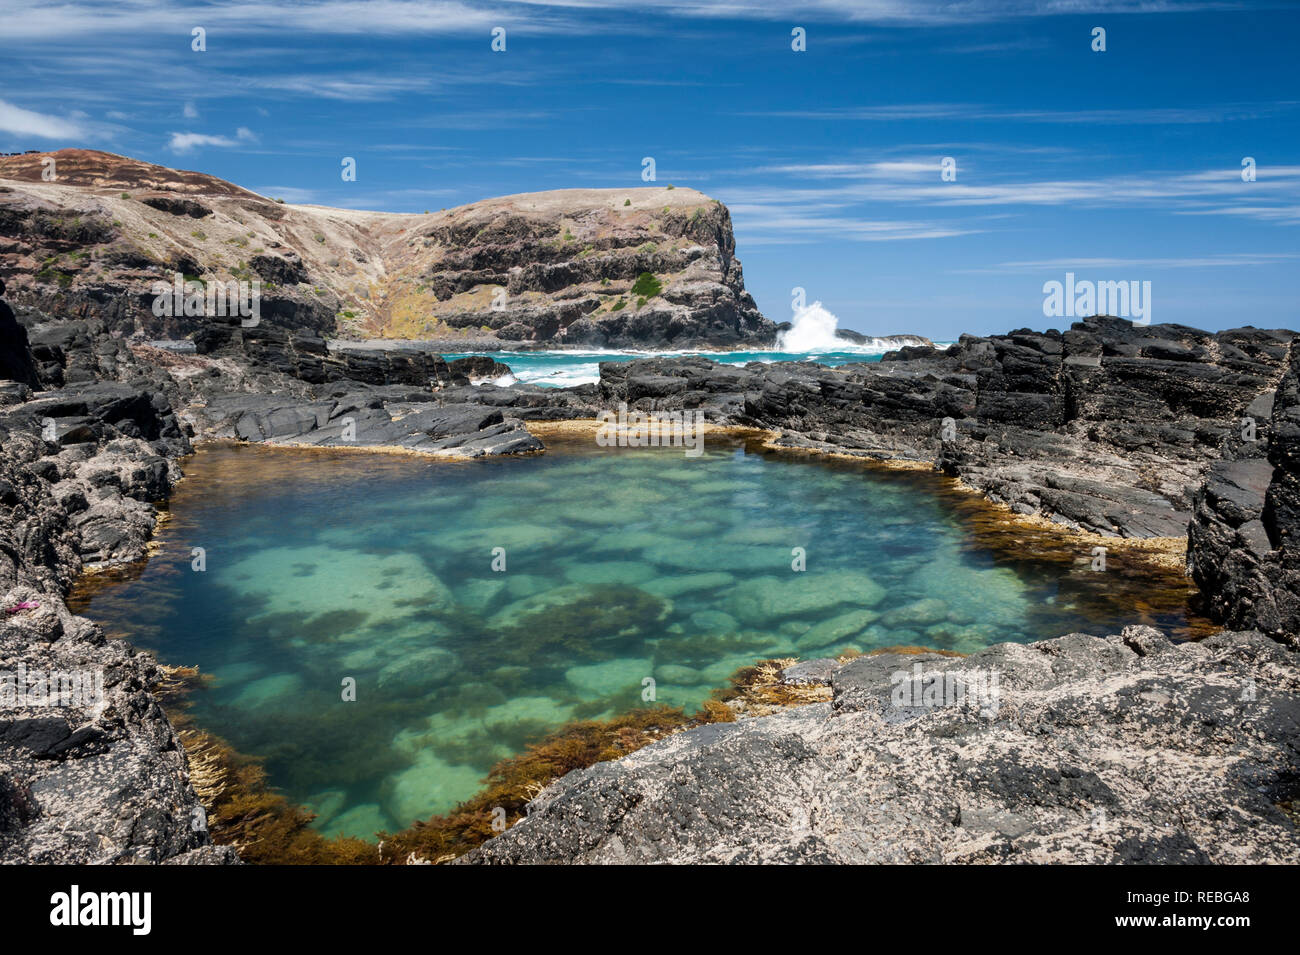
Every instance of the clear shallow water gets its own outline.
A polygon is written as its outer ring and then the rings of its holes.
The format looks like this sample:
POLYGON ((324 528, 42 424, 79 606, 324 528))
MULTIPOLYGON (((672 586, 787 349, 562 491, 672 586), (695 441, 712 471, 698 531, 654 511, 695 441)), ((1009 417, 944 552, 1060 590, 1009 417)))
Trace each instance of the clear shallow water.
POLYGON ((612 715, 642 705, 642 680, 654 677, 658 702, 693 709, 737 669, 765 657, 813 657, 906 643, 970 652, 993 642, 1039 639, 1077 630, 1106 633, 1127 622, 1184 623, 1177 593, 1162 604, 1148 584, 1078 572, 1078 562, 1027 559, 1030 547, 986 545, 933 479, 759 453, 737 440, 710 436, 704 456, 691 459, 672 449, 597 449, 590 440, 548 438, 545 456, 499 461, 433 462, 411 457, 216 447, 191 458, 159 533, 161 552, 121 583, 88 577, 73 606, 171 664, 198 665, 216 684, 192 697, 196 723, 266 761, 270 782, 320 815, 316 825, 327 833, 369 836, 448 809, 477 790, 489 766, 570 720, 612 715), (357 680, 357 702, 341 701, 341 680, 357 680), (806 548, 807 571, 791 571, 793 547, 806 548), (205 547, 207 571, 191 570, 192 547, 205 547), (506 572, 492 571, 493 548, 505 548, 506 572))
POLYGON ((485 354, 510 367, 515 380, 544 387, 566 387, 599 381, 599 362, 626 362, 645 357, 673 357, 689 355, 703 355, 718 363, 743 365, 752 362, 804 361, 820 363, 832 367, 852 362, 877 362, 886 349, 864 349, 790 352, 776 351, 744 351, 712 352, 690 351, 670 352, 568 351, 508 351, 450 354, 444 356, 448 361, 471 354, 485 354))

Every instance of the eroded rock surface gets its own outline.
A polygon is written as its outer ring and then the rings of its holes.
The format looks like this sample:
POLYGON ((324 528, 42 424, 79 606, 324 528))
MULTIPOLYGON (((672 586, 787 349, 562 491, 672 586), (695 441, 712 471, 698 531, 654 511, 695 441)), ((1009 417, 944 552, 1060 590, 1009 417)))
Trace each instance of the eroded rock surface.
POLYGON ((80 571, 140 559, 155 525, 154 503, 165 497, 180 472, 174 461, 191 448, 167 400, 145 381, 72 384, 0 408, 0 862, 76 863, 233 861, 233 851, 211 847, 180 744, 152 690, 162 677, 155 661, 121 641, 107 639, 97 625, 68 611, 62 596, 80 571), (50 690, 75 694, 62 702, 49 703, 50 690))
POLYGON ((1211 863, 1300 862, 1300 834, 1292 808, 1300 790, 1300 674, 1291 651, 1257 633, 1222 633, 1198 644, 1173 645, 1153 629, 1134 627, 1106 639, 1078 634, 1028 645, 1001 644, 965 658, 893 654, 863 657, 834 670, 833 701, 686 731, 614 761, 570 773, 539 793, 525 819, 459 861, 469 863, 1211 863), (972 705, 898 706, 892 694, 918 663, 922 672, 973 681, 978 670, 1000 675, 996 713, 972 705))

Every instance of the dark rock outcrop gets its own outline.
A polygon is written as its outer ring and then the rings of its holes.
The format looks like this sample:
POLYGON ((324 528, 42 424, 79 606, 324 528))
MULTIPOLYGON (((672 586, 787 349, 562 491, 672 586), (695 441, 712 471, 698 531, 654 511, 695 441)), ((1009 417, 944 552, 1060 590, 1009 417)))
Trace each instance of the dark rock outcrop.
POLYGON ((501 411, 474 405, 438 406, 429 394, 398 388, 368 389, 351 382, 351 390, 332 398, 310 402, 264 395, 215 396, 198 415, 206 435, 273 444, 347 448, 397 448, 444 457, 475 457, 543 451, 543 444, 526 430, 518 418, 506 419, 501 411))
POLYGON ((1256 628, 1300 648, 1300 348, 1293 346, 1288 370, 1275 392, 1256 404, 1241 422, 1242 431, 1225 460, 1213 464, 1196 499, 1195 516, 1189 528, 1188 569, 1204 595, 1210 615, 1229 626, 1256 628))
POLYGON ((761 315, 744 285, 729 213, 724 205, 691 189, 643 188, 631 190, 573 189, 485 200, 437 215, 418 229, 421 245, 396 260, 409 259, 417 270, 415 287, 403 286, 407 300, 419 300, 428 320, 408 328, 432 334, 439 328, 472 332, 485 329, 502 340, 594 347, 727 347, 772 344, 776 326, 761 315))
MULTIPOLYGON (((14 382, 35 389, 40 385, 35 358, 31 350, 26 330, 16 319, 14 313, 7 303, 0 298, 0 381, 14 382)), ((0 280, 0 297, 4 294, 5 284, 0 280)))
POLYGON ((197 219, 212 215, 212 210, 193 199, 160 196, 146 198, 141 201, 151 207, 178 216, 182 215, 197 219))
POLYGON ((1223 633, 1198 644, 1172 645, 1154 629, 1133 627, 1106 639, 1078 634, 1027 645, 1001 644, 964 658, 891 654, 861 657, 830 674, 834 701, 688 730, 621 758, 563 776, 534 798, 527 817, 462 859, 461 863, 1070 863, 1219 864, 1300 862, 1300 830, 1282 808, 1300 796, 1300 673, 1291 652, 1257 633, 1223 633), (895 695, 921 672, 915 700, 895 695), (987 693, 993 673, 998 676, 996 697, 987 693), (943 690, 961 686, 966 702, 943 690))
POLYGON ((201 805, 191 787, 185 754, 152 689, 163 678, 155 662, 123 641, 106 639, 98 627, 69 613, 56 593, 11 583, 2 584, 4 617, 0 617, 0 674, 13 679, 58 679, 68 686, 75 680, 89 691, 53 707, 36 695, 0 706, 0 863, 77 864, 237 861, 233 849, 212 847, 201 805), (31 609, 8 612, 15 606, 35 606, 31 609))
POLYGON ((512 373, 507 365, 489 357, 480 355, 454 359, 448 363, 448 371, 454 384, 468 384, 474 382, 497 380, 512 373))
POLYGON ((776 442, 789 448, 931 463, 1021 514, 1038 514, 1071 528, 1122 538, 1184 537, 1206 468, 1232 450, 1244 416, 1278 385, 1295 333, 1242 328, 1211 334, 1175 325, 1137 327, 1119 319, 1096 318, 1078 322, 1065 333, 1020 331, 1001 336, 965 336, 950 348, 907 347, 875 361, 831 368, 804 362, 723 366, 704 358, 648 358, 626 363, 601 363, 601 381, 593 390, 550 391, 549 397, 527 388, 456 390, 440 398, 507 404, 536 417, 539 403, 558 418, 573 417, 575 406, 592 413, 624 403, 637 411, 703 409, 707 422, 755 427, 780 432, 776 442))
POLYGON ((81 570, 141 559, 156 520, 153 503, 164 497, 180 473, 173 461, 191 448, 166 398, 143 383, 92 381, 45 392, 0 409, 0 862, 85 863, 233 860, 231 850, 212 848, 179 742, 152 690, 162 677, 156 662, 121 641, 107 639, 98 626, 69 612, 62 596, 81 570), (45 694, 54 684, 70 694, 52 703, 45 694))
POLYGON ((196 354, 231 358, 257 371, 272 372, 312 384, 350 380, 372 385, 400 384, 424 386, 448 384, 453 378, 445 360, 439 353, 427 349, 375 347, 375 343, 327 342, 324 338, 271 324, 245 328, 235 322, 209 323, 193 336, 196 354))

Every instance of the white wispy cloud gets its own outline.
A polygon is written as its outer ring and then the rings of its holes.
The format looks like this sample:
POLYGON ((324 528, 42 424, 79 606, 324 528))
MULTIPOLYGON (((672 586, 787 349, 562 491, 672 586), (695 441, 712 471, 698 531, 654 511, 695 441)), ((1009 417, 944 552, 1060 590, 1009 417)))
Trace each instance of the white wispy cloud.
POLYGON ((834 237, 853 241, 872 242, 948 238, 980 231, 965 225, 951 225, 923 221, 875 219, 770 203, 742 203, 728 204, 738 231, 745 235, 747 243, 766 244, 773 242, 808 241, 814 238, 834 237))
POLYGON ((78 140, 87 138, 88 134, 86 127, 76 119, 66 119, 22 108, 4 100, 0 100, 0 131, 22 136, 32 136, 45 139, 67 139, 78 140))
MULTIPOLYGON (((174 34, 187 39, 194 27, 206 30, 209 55, 220 48, 224 37, 266 32, 273 23, 275 30, 306 34, 353 35, 449 34, 488 29, 505 21, 512 4, 473 4, 451 0, 331 0, 283 3, 266 0, 245 0, 241 2, 160 4, 152 0, 119 0, 111 5, 81 0, 46 5, 6 0, 0 3, 0 20, 5 21, 5 37, 20 40, 51 39, 89 34, 102 35, 174 34)), ((531 26, 525 11, 514 22, 531 26)))
POLYGON ((1129 125, 1192 125, 1264 118, 1296 110, 1300 102, 1288 101, 1225 104, 1187 108, 1182 107, 1086 109, 1013 109, 966 103, 920 103, 854 107, 743 111, 737 115, 824 121, 896 122, 904 120, 946 120, 1074 124, 1129 125))
POLYGON ((485 32, 500 24, 521 32, 615 29, 626 31, 649 29, 660 16, 694 20, 725 19, 851 23, 896 26, 930 26, 1081 14, 1180 13, 1257 5, 1237 0, 983 0, 736 0, 704 4, 690 0, 502 0, 493 3, 462 0, 300 0, 290 3, 255 0, 221 3, 176 3, 163 5, 149 0, 117 0, 113 5, 77 0, 40 6, 19 0, 2 0, 0 10, 6 36, 19 40, 56 39, 85 35, 171 33, 186 37, 195 25, 207 29, 212 49, 226 35, 264 32, 273 23, 276 29, 303 34, 362 35, 429 35, 485 32), (595 22, 596 15, 612 16, 633 14, 615 27, 595 22))
POLYGON ((171 132, 167 148, 174 153, 182 154, 191 152, 200 147, 215 147, 228 148, 256 142, 258 137, 250 130, 241 126, 234 137, 208 134, 171 132))
POLYGON ((777 165, 760 167, 754 172, 765 173, 778 173, 813 178, 878 179, 918 179, 937 176, 940 170, 940 159, 936 157, 933 161, 919 160, 869 162, 865 163, 821 163, 777 165))
POLYGON ((425 75, 407 75, 403 76, 353 72, 347 73, 277 75, 264 75, 240 77, 240 85, 249 89, 295 94, 309 97, 348 101, 371 101, 387 99, 404 94, 426 92, 434 85, 433 77, 425 75))
POLYGON ((260 186, 253 190, 259 194, 270 198, 283 199, 286 203, 301 204, 318 204, 320 200, 319 193, 313 190, 296 187, 279 185, 281 186, 260 186))
POLYGON ((912 162, 852 164, 807 164, 765 168, 815 183, 775 189, 771 186, 741 186, 727 191, 732 202, 788 208, 844 210, 857 205, 910 204, 944 208, 974 208, 1068 206, 1076 208, 1149 208, 1183 215, 1230 215, 1282 223, 1300 223, 1300 166, 1259 166, 1256 182, 1242 182, 1240 169, 1231 167, 1182 173, 989 182, 967 179, 959 160, 957 182, 941 182, 937 162, 919 160, 912 162))
POLYGON ((359 210, 371 210, 405 212, 423 212, 426 206, 430 209, 460 203, 447 201, 460 195, 460 190, 449 188, 404 188, 355 193, 332 193, 327 204, 335 207, 359 210))
POLYGON ((1102 269, 1139 268, 1156 270, 1177 269, 1228 268, 1277 265, 1300 259, 1300 253, 1225 253, 1199 256, 1175 257, 1080 257, 1074 258, 1062 257, 1038 260, 1011 261, 978 268, 949 270, 961 274, 1006 274, 1029 273, 1047 270, 1052 271, 1102 269))
MULTIPOLYGON (((805 242, 832 237, 851 241, 874 242, 948 238, 990 231, 995 220, 1022 213, 1024 207, 1044 207, 1145 209, 1184 215, 1228 215, 1281 225, 1300 224, 1300 166, 1259 166, 1257 182, 1243 183, 1239 169, 1230 167, 1164 175, 1156 174, 1050 180, 989 182, 941 182, 939 159, 905 158, 881 162, 777 164, 754 167, 746 172, 763 174, 763 185, 732 185, 719 190, 747 243, 805 242), (932 211, 926 216, 887 213, 925 207, 932 211), (948 218, 961 209, 961 219, 948 218)), ((1289 259, 1285 254, 1273 258, 1221 256, 1184 260, 1169 259, 1151 267, 1227 266, 1289 259)), ((1045 267, 1044 263, 1007 263, 997 269, 1045 267)), ((1105 263, 1077 261, 1051 264, 1063 267, 1105 263)))

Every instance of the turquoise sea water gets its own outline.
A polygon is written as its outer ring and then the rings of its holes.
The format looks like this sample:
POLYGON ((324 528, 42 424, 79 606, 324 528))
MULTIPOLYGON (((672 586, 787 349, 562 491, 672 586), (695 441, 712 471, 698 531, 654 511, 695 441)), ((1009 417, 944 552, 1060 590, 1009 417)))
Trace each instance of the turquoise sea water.
POLYGON ((489 766, 571 719, 609 716, 643 705, 644 681, 652 678, 658 702, 694 709, 735 670, 767 656, 808 658, 907 643, 970 652, 994 642, 1038 639, 1076 630, 1104 633, 1143 617, 1115 578, 1098 590, 1076 568, 996 552, 973 536, 968 522, 926 481, 837 462, 809 462, 762 453, 736 439, 710 436, 703 457, 689 458, 679 449, 603 449, 589 440, 548 438, 545 455, 509 460, 442 462, 402 456, 215 447, 191 458, 160 531, 161 551, 133 578, 86 589, 77 608, 171 664, 198 665, 216 684, 192 696, 196 722, 265 761, 271 782, 316 812, 323 832, 370 836, 450 808, 476 791, 489 766), (356 702, 342 700, 344 679, 356 680, 356 702), (806 554, 806 571, 792 570, 796 547, 806 554), (192 569, 196 547, 203 548, 206 570, 192 569))
POLYGON ((878 362, 884 349, 865 349, 787 352, 766 350, 762 351, 709 352, 693 351, 670 352, 580 351, 511 351, 447 354, 443 357, 450 360, 470 354, 486 354, 511 368, 514 380, 544 387, 565 387, 598 381, 600 362, 626 362, 639 358, 702 355, 722 364, 745 364, 749 362, 812 361, 832 367, 852 362, 878 362))

